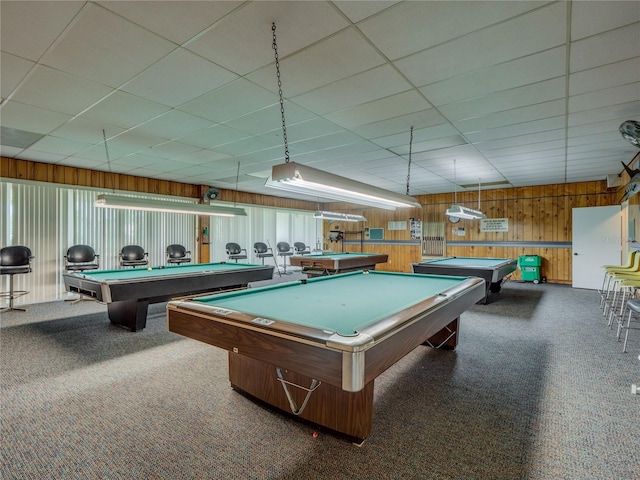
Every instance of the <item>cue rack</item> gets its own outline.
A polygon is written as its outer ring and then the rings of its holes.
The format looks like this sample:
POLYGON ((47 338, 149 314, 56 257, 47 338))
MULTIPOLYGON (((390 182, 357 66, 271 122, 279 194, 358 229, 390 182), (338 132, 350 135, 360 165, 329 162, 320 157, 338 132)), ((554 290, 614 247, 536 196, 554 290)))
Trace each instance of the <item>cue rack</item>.
POLYGON ((352 231, 330 230, 328 238, 330 242, 341 242, 341 252, 345 253, 344 252, 344 242, 345 236, 350 235, 355 236, 359 236, 360 242, 360 252, 364 251, 363 250, 364 236, 364 230, 356 231, 352 231))

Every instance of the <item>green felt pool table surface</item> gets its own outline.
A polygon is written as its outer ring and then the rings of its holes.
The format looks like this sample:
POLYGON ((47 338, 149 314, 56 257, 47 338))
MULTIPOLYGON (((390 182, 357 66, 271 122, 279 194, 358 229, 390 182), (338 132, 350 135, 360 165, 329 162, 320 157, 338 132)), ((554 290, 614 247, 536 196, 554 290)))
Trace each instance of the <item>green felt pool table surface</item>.
POLYGON ((334 252, 329 253, 302 255, 290 257, 290 262, 292 266, 297 266, 302 267, 302 271, 310 276, 316 276, 329 275, 360 270, 375 270, 376 264, 388 262, 388 255, 384 254, 359 252, 346 252, 342 253, 334 252))
POLYGON ((352 272, 331 277, 321 277, 310 279, 305 282, 295 282, 193 299, 198 303, 215 305, 217 307, 240 311, 257 316, 307 326, 337 333, 344 336, 354 335, 365 327, 406 309, 420 301, 435 296, 465 281, 467 277, 443 276, 429 276, 387 272, 370 272, 366 274, 359 272, 352 272))
POLYGON ((457 266, 464 267, 478 267, 482 268, 495 267, 503 264, 511 259, 505 258, 465 257, 449 257, 449 258, 429 260, 421 263, 435 265, 457 266))
POLYGON ((99 281, 111 281, 118 280, 122 281, 131 280, 136 280, 183 275, 190 275, 215 271, 220 272, 242 269, 243 268, 260 267, 260 265, 229 263, 215 263, 180 265, 166 267, 140 268, 105 270, 96 270, 81 274, 85 278, 94 278, 99 281))
POLYGON ((375 253, 357 252, 333 252, 329 253, 325 253, 307 254, 302 257, 309 259, 330 259, 335 260, 357 257, 371 257, 379 255, 375 253))

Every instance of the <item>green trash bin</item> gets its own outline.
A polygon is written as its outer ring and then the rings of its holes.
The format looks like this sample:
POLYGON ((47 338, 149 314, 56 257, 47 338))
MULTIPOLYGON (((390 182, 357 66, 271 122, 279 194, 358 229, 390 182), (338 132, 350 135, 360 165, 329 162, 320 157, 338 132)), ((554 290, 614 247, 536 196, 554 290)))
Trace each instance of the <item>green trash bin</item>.
POLYGON ((534 283, 539 283, 541 278, 540 271, 542 260, 540 256, 534 255, 526 256, 520 256, 518 260, 518 264, 521 270, 521 274, 522 280, 526 282, 530 281, 534 283))

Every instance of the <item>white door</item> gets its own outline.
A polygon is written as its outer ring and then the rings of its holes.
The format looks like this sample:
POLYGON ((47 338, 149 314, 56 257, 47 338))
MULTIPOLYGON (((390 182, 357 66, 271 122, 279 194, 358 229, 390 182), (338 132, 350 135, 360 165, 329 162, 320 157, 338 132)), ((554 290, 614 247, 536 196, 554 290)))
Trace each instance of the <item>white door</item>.
POLYGON ((621 206, 607 206, 605 207, 573 208, 572 217, 573 224, 572 235, 572 286, 576 288, 597 289, 601 288, 604 273, 602 266, 608 264, 621 265, 622 240, 621 229, 621 206))

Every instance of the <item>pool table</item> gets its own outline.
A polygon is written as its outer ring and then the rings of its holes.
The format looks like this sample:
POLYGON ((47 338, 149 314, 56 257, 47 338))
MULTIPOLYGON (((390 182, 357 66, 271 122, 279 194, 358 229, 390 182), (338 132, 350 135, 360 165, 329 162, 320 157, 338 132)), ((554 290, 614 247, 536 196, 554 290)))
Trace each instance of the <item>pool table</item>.
POLYGON ((311 277, 336 274, 359 270, 375 270, 376 264, 381 263, 386 263, 388 260, 388 254, 382 254, 358 252, 359 253, 348 252, 344 253, 323 253, 294 256, 290 257, 290 265, 302 267, 302 271, 311 277))
POLYGON ((503 278, 517 269, 517 259, 505 258, 461 257, 447 257, 449 258, 435 259, 412 264, 413 272, 423 274, 433 274, 463 276, 476 276, 484 279, 486 283, 486 290, 482 303, 487 304, 490 291, 495 293, 500 292, 503 278))
POLYGON ((167 304, 168 329, 172 332, 228 350, 230 385, 237 391, 277 409, 337 432, 360 443, 368 436, 372 428, 374 379, 420 344, 451 349, 457 346, 459 316, 484 296, 484 281, 478 278, 425 275, 376 271, 356 271, 348 273, 319 277, 182 301, 172 301, 167 304))
POLYGON ((249 282, 272 279, 274 266, 269 266, 220 262, 216 263, 180 265, 166 267, 124 269, 114 270, 95 270, 88 272, 67 272, 63 273, 66 290, 90 297, 107 304, 108 316, 112 324, 128 328, 134 332, 143 329, 146 325, 148 304, 163 302, 175 297, 193 295, 229 289, 246 287, 249 282))

